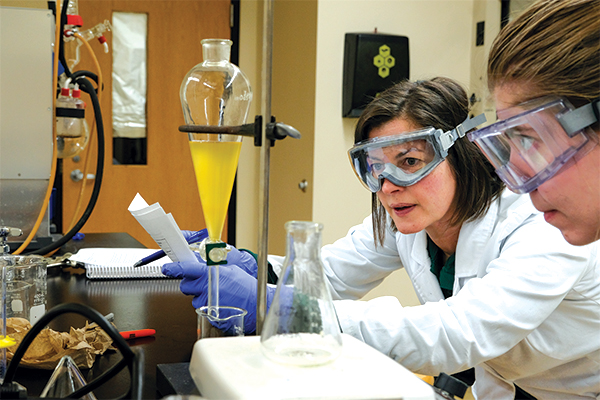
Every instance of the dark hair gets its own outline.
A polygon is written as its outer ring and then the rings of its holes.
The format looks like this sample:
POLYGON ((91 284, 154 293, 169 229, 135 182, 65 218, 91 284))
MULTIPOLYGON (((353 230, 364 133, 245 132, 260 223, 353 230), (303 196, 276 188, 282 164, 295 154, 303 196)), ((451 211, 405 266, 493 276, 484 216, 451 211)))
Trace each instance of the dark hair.
MULTIPOLYGON (((371 131, 395 119, 404 119, 420 127, 432 127, 446 131, 450 131, 463 122, 468 116, 468 99, 465 90, 456 82, 448 78, 438 77, 430 80, 413 82, 403 81, 387 89, 366 106, 357 123, 355 131, 355 143, 368 139, 371 131)), ((457 184, 456 193, 452 203, 454 211, 450 224, 459 225, 469 220, 477 219, 486 213, 494 199, 499 196, 504 186, 491 165, 475 144, 470 142, 466 137, 456 141, 449 151, 447 159, 456 179, 457 184)), ((375 242, 383 245, 387 215, 375 192, 372 197, 372 214, 375 242)))

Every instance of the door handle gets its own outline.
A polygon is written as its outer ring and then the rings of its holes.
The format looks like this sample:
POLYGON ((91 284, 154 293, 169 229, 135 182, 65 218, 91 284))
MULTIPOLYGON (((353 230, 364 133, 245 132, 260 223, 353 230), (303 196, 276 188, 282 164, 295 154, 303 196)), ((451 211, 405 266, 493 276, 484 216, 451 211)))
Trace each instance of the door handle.
POLYGON ((299 189, 303 192, 306 192, 308 186, 308 182, 304 179, 298 185, 299 189))
MULTIPOLYGON (((71 179, 75 182, 78 182, 82 180, 83 178, 83 173, 81 170, 77 169, 76 169, 72 171, 70 175, 71 179)), ((88 173, 87 176, 87 180, 91 180, 95 179, 95 174, 88 173)))

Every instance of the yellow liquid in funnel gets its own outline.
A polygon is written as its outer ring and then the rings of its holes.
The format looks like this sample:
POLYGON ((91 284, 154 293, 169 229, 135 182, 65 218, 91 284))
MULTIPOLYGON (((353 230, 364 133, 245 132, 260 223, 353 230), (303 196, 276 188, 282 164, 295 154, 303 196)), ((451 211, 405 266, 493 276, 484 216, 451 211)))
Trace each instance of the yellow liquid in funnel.
POLYGON ((242 142, 219 142, 189 141, 199 193, 209 237, 213 241, 220 240, 235 176, 242 142))

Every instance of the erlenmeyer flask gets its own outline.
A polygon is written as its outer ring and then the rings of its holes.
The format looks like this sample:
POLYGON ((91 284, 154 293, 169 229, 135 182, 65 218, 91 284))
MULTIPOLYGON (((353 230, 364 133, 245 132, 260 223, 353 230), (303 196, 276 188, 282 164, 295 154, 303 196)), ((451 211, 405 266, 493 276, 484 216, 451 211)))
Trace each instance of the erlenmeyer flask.
POLYGON ((326 283, 320 255, 322 225, 314 222, 290 221, 285 226, 287 233, 287 245, 286 256, 275 294, 261 332, 261 351, 268 358, 279 363, 306 366, 323 364, 334 360, 341 352, 342 340, 330 293, 326 283))
MULTIPOLYGON (((77 390, 83 387, 87 384, 81 372, 71 357, 67 355, 62 357, 42 392, 40 396, 42 398, 48 397, 51 398, 62 398, 66 397, 77 390)), ((98 398, 91 392, 80 398, 84 400, 95 400, 98 398)))

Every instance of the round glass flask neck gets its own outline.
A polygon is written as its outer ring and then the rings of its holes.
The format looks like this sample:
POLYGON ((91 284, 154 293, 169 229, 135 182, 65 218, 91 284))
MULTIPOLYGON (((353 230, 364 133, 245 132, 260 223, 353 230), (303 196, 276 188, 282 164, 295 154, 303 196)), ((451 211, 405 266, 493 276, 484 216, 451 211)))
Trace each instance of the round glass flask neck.
POLYGON ((209 62, 215 62, 224 61, 228 62, 230 58, 232 41, 227 39, 204 39, 201 41, 203 53, 203 60, 209 62))

